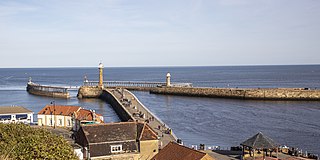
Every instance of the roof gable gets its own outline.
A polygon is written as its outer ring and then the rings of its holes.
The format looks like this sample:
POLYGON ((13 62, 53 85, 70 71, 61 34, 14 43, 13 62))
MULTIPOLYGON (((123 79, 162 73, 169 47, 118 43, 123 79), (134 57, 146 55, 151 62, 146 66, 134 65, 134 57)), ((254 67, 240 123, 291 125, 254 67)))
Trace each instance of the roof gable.
POLYGON ((157 134, 156 133, 149 125, 145 124, 143 124, 143 128, 140 135, 139 140, 143 141, 152 140, 157 140, 158 138, 157 134))
POLYGON ((175 143, 174 142, 170 142, 170 143, 161 150, 160 150, 158 154, 157 154, 151 159, 154 160, 193 160, 200 160, 207 155, 205 153, 198 151, 192 149, 175 143))
POLYGON ((75 111, 76 119, 81 120, 93 121, 94 117, 93 119, 93 114, 96 114, 96 119, 97 121, 102 123, 103 121, 98 117, 103 115, 99 114, 98 114, 90 110, 82 109, 78 110, 76 113, 75 111))

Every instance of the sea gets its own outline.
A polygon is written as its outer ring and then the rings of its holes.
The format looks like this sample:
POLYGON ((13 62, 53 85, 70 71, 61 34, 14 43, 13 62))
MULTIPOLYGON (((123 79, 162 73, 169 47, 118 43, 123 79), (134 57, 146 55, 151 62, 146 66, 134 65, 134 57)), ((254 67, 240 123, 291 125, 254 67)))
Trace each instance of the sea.
MULTIPOLYGON (((149 92, 133 91, 143 104, 170 127, 173 131, 187 146, 204 144, 208 147, 219 146, 223 149, 227 149, 233 146, 237 146, 244 141, 259 132, 271 138, 279 144, 297 148, 320 155, 320 101, 272 101, 213 98, 188 97, 180 96, 150 94, 149 92)), ((201 67, 120 67, 116 68, 108 67, 104 69, 104 80, 111 81, 165 81, 166 73, 170 71, 172 82, 192 83, 193 86, 202 87, 263 88, 303 88, 320 89, 320 65, 281 65, 277 66, 223 66, 201 67)), ((70 91, 72 97, 68 99, 60 99, 31 95, 26 92, 26 85, 30 76, 33 82, 45 85, 76 87, 82 85, 85 76, 92 81, 98 81, 98 68, 0 68, 0 106, 23 106, 35 112, 35 121, 36 115, 44 106, 53 102, 57 105, 75 105, 94 110, 98 113, 103 114, 105 122, 119 122, 120 120, 109 104, 98 99, 77 99, 77 90, 70 91)))

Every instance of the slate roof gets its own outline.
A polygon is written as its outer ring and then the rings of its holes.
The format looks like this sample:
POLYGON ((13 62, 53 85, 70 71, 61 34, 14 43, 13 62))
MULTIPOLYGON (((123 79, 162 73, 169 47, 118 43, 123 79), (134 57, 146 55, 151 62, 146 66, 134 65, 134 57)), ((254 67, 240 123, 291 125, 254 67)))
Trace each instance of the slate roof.
MULTIPOLYGON (((190 148, 183 146, 173 142, 171 142, 158 152, 151 160, 200 160, 206 156, 207 154, 190 148)), ((211 160, 211 157, 210 158, 211 160)))
POLYGON ((0 109, 0 114, 5 114, 20 113, 33 113, 32 111, 20 106, 1 106, 0 109))
POLYGON ((72 114, 82 108, 79 106, 68 106, 54 105, 56 106, 50 105, 46 105, 43 109, 38 112, 39 115, 56 115, 71 116, 72 114))
POLYGON ((256 149, 270 149, 275 148, 279 145, 276 143, 270 138, 264 135, 260 132, 258 133, 252 137, 240 144, 242 145, 256 149))
POLYGON ((92 125, 82 126, 82 128, 89 143, 111 142, 114 141, 123 141, 136 140, 137 133, 136 132, 136 124, 134 123, 109 123, 111 124, 92 125))
POLYGON ((82 126, 80 130, 82 130, 85 134, 86 138, 89 143, 97 143, 121 141, 136 141, 141 139, 142 140, 155 140, 157 139, 157 135, 149 129, 150 127, 146 126, 148 125, 144 123, 130 122, 118 122, 120 123, 115 123, 97 124, 82 126))

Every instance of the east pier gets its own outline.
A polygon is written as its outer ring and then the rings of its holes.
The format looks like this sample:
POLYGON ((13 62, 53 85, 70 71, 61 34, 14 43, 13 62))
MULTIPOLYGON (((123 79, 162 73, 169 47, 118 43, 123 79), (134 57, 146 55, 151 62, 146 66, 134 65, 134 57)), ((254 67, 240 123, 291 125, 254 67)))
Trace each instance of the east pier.
POLYGON ((235 99, 254 100, 271 100, 294 101, 320 101, 320 90, 312 90, 308 88, 247 88, 249 89, 241 88, 212 88, 190 87, 156 87, 158 88, 153 88, 148 91, 153 94, 164 94, 171 95, 190 96, 199 97, 222 98, 231 98, 235 99))

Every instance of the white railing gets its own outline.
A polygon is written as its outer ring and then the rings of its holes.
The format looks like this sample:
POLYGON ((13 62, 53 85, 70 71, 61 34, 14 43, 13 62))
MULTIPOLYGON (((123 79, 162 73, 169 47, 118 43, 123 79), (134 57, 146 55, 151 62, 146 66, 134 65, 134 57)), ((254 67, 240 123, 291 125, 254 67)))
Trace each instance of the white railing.
MULTIPOLYGON (((139 99, 131 92, 127 90, 124 90, 127 92, 131 94, 143 108, 157 120, 163 125, 167 126, 167 128, 171 128, 166 124, 159 118, 154 114, 146 107, 145 107, 143 103, 141 103, 139 99)), ((176 135, 172 132, 172 136, 173 136, 176 142, 178 139, 176 135)))

